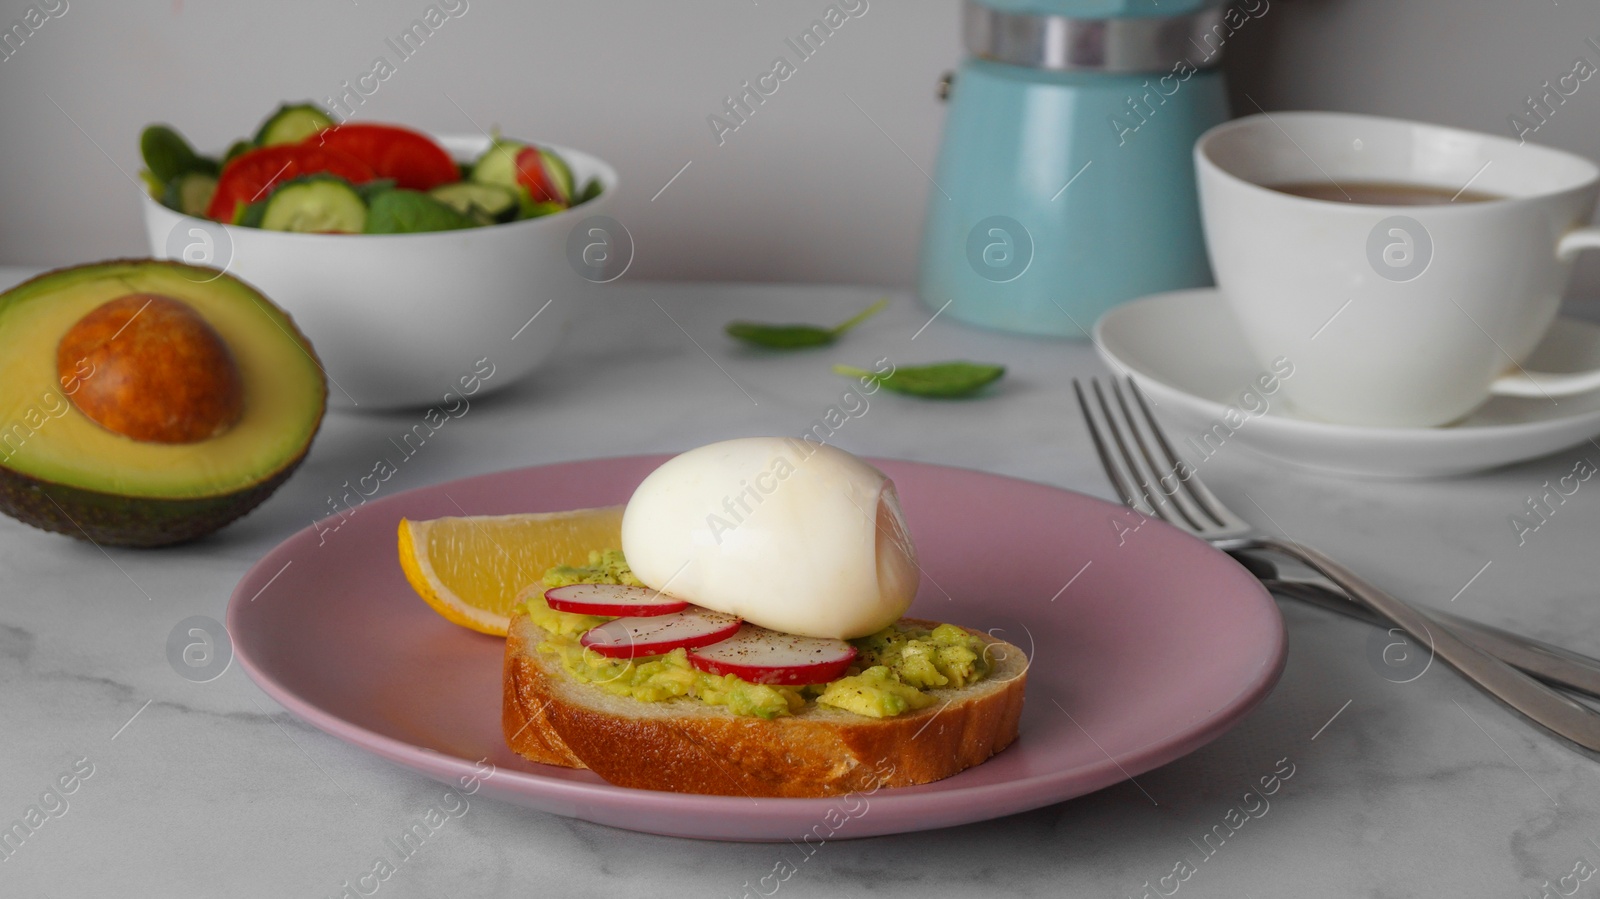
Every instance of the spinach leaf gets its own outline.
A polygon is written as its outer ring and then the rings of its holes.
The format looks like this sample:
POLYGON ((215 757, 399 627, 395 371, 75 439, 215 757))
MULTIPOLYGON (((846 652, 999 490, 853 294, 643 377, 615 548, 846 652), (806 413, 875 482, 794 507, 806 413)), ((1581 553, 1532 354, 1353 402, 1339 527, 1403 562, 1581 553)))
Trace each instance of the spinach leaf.
POLYGON ((370 208, 364 231, 369 234, 394 234, 444 231, 471 227, 475 225, 472 219, 444 203, 422 192, 404 189, 393 189, 376 195, 370 201, 370 208))
POLYGON ((225 165, 236 157, 252 149, 255 149, 255 145, 251 141, 245 140, 238 140, 230 144, 223 157, 222 165, 225 165))
POLYGON ((884 298, 847 320, 831 328, 827 328, 805 324, 771 324, 737 321, 725 325, 725 332, 732 337, 750 344, 775 349, 793 349, 814 347, 832 344, 848 331, 879 312, 888 305, 888 299, 884 298))
POLYGON ((970 396, 1005 375, 1004 366, 962 361, 953 361, 912 367, 900 367, 887 374, 844 365, 835 365, 833 369, 835 373, 851 377, 869 379, 892 391, 910 395, 935 398, 956 398, 970 396))
POLYGON ((603 190, 603 186, 598 178, 591 177, 585 184, 581 190, 571 203, 572 206, 580 205, 600 196, 603 190))
POLYGON ((219 167, 216 161, 197 155, 184 138, 174 130, 164 125, 151 125, 144 130, 140 139, 141 154, 147 168, 157 181, 164 185, 181 175, 191 172, 198 172, 209 175, 217 175, 219 167))
POLYGON ((546 201, 534 201, 526 189, 519 189, 517 192, 519 196, 517 220, 542 217, 562 211, 566 208, 558 203, 546 201))
POLYGON ((365 203, 370 204, 380 195, 396 189, 398 184, 395 179, 377 179, 359 184, 351 185, 365 203))

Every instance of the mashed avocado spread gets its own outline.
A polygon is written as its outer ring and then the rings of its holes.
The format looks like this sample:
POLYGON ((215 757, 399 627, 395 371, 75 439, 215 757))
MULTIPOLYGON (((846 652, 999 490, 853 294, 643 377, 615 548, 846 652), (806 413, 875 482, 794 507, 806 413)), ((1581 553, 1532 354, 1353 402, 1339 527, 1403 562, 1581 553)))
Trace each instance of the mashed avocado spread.
MULTIPOLYGON (((776 686, 751 683, 733 675, 715 675, 693 669, 683 648, 662 655, 631 659, 609 659, 584 650, 578 639, 587 630, 611 618, 552 610, 537 593, 523 605, 532 622, 550 634, 536 649, 559 656, 565 670, 575 679, 615 694, 650 702, 681 698, 726 706, 732 713, 769 719, 801 711, 810 701, 872 717, 890 717, 929 706, 935 701, 927 689, 965 687, 985 677, 992 667, 981 640, 957 626, 942 624, 932 629, 891 627, 851 642, 859 652, 847 674, 827 684, 776 686)), ((587 566, 556 566, 545 573, 543 583, 550 588, 579 583, 639 584, 619 550, 590 553, 587 566)))

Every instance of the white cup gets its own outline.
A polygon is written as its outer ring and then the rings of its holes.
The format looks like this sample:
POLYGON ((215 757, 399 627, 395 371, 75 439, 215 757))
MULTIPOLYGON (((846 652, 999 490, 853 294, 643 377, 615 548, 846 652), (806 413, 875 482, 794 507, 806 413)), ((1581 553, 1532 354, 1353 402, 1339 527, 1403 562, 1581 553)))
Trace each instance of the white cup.
POLYGON ((1577 251, 1600 246, 1600 228, 1588 227, 1600 185, 1600 169, 1583 157, 1506 138, 1421 123, 1340 113, 1288 112, 1252 115, 1215 127, 1198 139, 1195 152, 1204 229, 1215 278, 1259 364, 1287 356, 1296 371, 1283 385, 1287 401, 1301 413, 1333 422, 1377 426, 1437 426, 1460 419, 1493 394, 1554 398, 1600 388, 1600 371, 1555 374, 1526 371, 1521 365, 1554 321, 1577 251), (1263 187, 1304 182, 1406 184, 1486 193, 1503 199, 1405 206, 1369 205, 1306 198, 1263 187))

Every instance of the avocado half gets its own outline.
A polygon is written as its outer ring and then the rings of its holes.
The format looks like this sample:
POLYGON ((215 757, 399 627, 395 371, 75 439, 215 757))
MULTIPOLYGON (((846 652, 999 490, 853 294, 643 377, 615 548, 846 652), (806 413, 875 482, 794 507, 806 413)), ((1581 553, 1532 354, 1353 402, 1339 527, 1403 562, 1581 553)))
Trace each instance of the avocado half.
POLYGON ((213 532, 255 508, 292 474, 310 448, 326 410, 327 382, 319 359, 290 316, 244 282, 218 271, 170 261, 131 259, 90 264, 51 271, 0 294, 0 511, 36 527, 108 545, 155 546, 183 542, 213 532), (238 421, 220 435, 183 444, 136 441, 102 427, 74 406, 57 374, 57 345, 81 317, 110 300, 131 294, 157 294, 188 303, 223 339, 240 371, 244 406, 238 421))

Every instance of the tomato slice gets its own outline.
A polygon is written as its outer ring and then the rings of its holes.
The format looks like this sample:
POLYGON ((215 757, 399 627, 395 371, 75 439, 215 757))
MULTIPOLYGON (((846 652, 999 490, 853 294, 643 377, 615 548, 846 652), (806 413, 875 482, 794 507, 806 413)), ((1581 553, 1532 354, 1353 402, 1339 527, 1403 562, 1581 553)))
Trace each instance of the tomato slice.
POLYGON ((325 172, 358 184, 376 178, 371 166, 347 154, 313 145, 296 145, 276 145, 251 150, 237 156, 222 169, 216 190, 207 210, 207 217, 222 222, 235 222, 244 205, 263 199, 278 183, 305 175, 325 172))
POLYGON ((305 145, 322 147, 344 153, 365 163, 374 170, 379 178, 394 179, 400 188, 425 191, 439 185, 460 180, 459 168, 447 152, 430 138, 422 133, 391 125, 356 123, 335 126, 306 139, 305 145))

